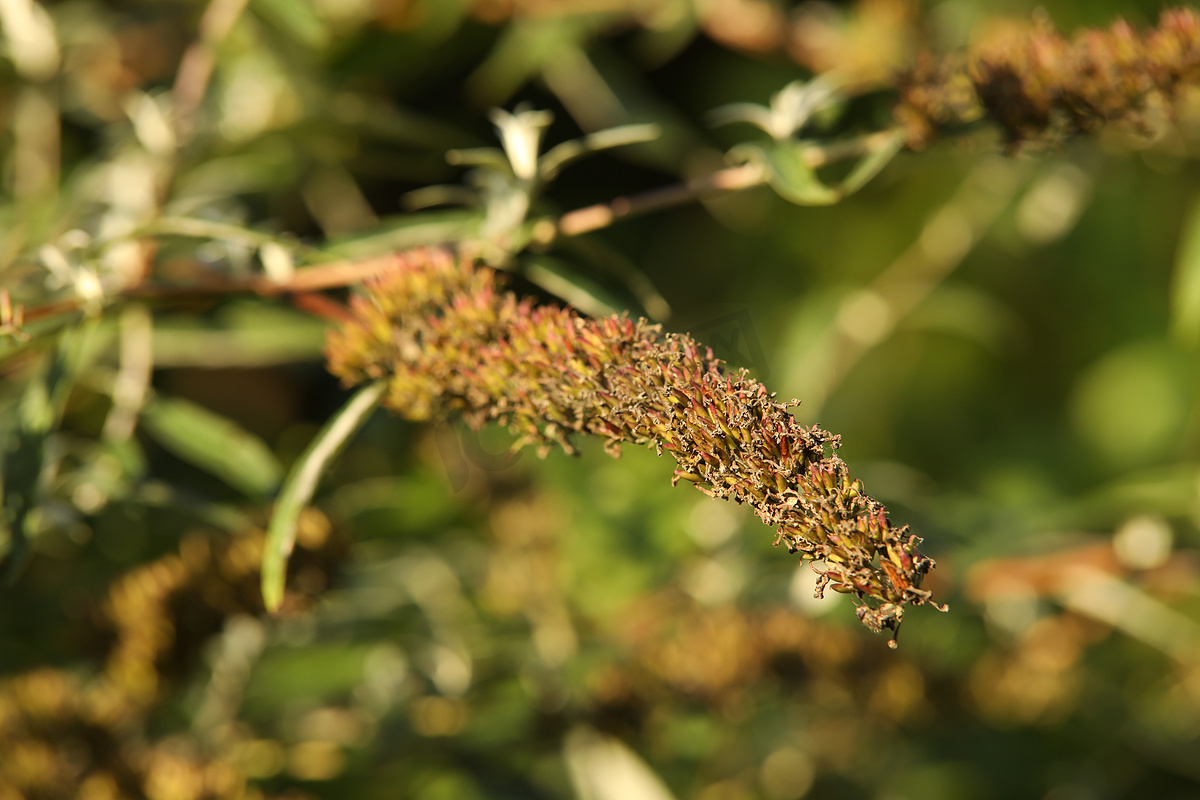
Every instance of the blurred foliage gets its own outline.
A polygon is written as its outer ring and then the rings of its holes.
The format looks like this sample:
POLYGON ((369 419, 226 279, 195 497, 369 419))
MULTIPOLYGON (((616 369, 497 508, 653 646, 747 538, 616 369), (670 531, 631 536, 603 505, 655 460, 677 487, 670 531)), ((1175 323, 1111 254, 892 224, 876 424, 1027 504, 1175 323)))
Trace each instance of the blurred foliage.
MULTIPOLYGON (((850 167, 823 163, 824 142, 868 142, 891 124, 890 75, 924 49, 943 54, 987 37, 1035 4, 970 0, 783 3, 765 0, 236 0, 189 3, 0 1, 0 333, 5 588, 0 609, 0 798, 699 798, 1187 799, 1200 793, 1200 205, 1194 96, 1181 97, 1181 116, 1141 131, 1111 129, 1047 153, 1006 155, 998 132, 978 131, 896 157, 856 195, 828 207, 798 207, 762 183, 762 155, 728 165, 724 153, 781 154, 806 186, 841 186, 850 167), (648 451, 611 460, 591 441, 579 457, 508 455, 504 432, 372 417, 331 466, 298 520, 280 613, 264 615, 257 576, 274 493, 347 396, 322 369, 322 327, 340 313, 346 264, 422 244, 470 240, 526 294, 563 297, 590 314, 625 308, 691 332, 786 396, 804 400, 796 416, 841 434, 850 468, 940 562, 929 586, 952 613, 912 613, 898 653, 856 626, 847 601, 812 599, 815 577, 743 510, 670 485, 670 466, 648 451), (840 88, 796 129, 708 124, 715 108, 751 123, 790 102, 783 87, 828 72, 840 88), (561 215, 675 184, 707 187, 628 218, 561 215), (504 120, 540 111, 539 138, 520 170, 504 120), (758 175, 725 194, 706 179, 758 175)), ((1053 1, 1040 4, 1060 29, 1155 22, 1158 3, 1053 1)))

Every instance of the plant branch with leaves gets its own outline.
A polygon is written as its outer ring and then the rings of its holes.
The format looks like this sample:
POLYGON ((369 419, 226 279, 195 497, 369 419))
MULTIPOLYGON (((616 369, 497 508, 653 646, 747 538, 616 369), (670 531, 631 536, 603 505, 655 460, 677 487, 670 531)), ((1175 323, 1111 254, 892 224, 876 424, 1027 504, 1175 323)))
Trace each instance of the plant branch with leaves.
MULTIPOLYGON (((726 167, 687 181, 561 213, 544 202, 547 190, 575 160, 611 148, 645 145, 663 132, 654 124, 623 124, 542 149, 552 114, 523 106, 491 115, 501 146, 451 149, 448 163, 469 168, 463 184, 426 186, 405 197, 416 226, 343 248, 333 241, 313 245, 282 234, 186 212, 193 199, 168 197, 172 183, 187 186, 190 151, 208 134, 203 119, 218 49, 226 46, 247 5, 214 1, 201 22, 201 38, 187 51, 170 96, 130 95, 124 107, 132 131, 125 169, 144 183, 136 204, 110 181, 98 218, 59 221, 50 240, 37 243, 33 224, 15 226, 6 268, 21 279, 0 291, 0 331, 9 341, 9 363, 47 351, 44 368, 29 382, 17 430, 6 444, 4 486, 9 562, 19 563, 47 458, 45 447, 80 359, 71 333, 123 303, 154 304, 238 294, 291 295, 297 306, 341 325, 330 344, 331 368, 345 380, 388 380, 385 404, 413 419, 463 412, 474 425, 495 418, 515 428, 522 444, 569 446, 569 432, 602 436, 614 447, 621 442, 652 443, 676 456, 680 476, 719 496, 747 503, 778 532, 778 541, 818 561, 824 584, 868 600, 859 614, 871 629, 898 629, 905 605, 929 602, 920 582, 933 563, 916 550, 916 538, 893 526, 831 451, 838 439, 817 428, 802 429, 766 389, 743 375, 728 375, 689 338, 660 334, 646 321, 611 315, 623 304, 560 269, 549 250, 625 219, 720 194, 767 185, 786 201, 807 207, 837 204, 869 182, 903 149, 922 147, 936 135, 995 120, 1011 145, 1094 131, 1104 123, 1143 119, 1154 104, 1169 106, 1198 80, 1200 25, 1191 10, 1165 11, 1157 29, 1140 35, 1124 24, 1066 41, 1041 22, 1002 45, 983 46, 970 56, 923 60, 898 78, 899 99, 891 123, 863 132, 818 136, 853 92, 831 74, 786 85, 765 106, 739 102, 715 110, 711 123, 753 125, 762 137, 729 147, 726 167), (596 321, 569 310, 533 307, 497 290, 491 272, 475 270, 475 263, 519 272, 596 321), (370 278, 369 299, 355 298, 349 312, 319 292, 357 284, 370 278), (470 214, 427 226, 432 206, 466 206, 470 214), (453 242, 458 261, 427 249, 396 258, 396 249, 453 242), (220 269, 209 269, 195 253, 204 246, 222 251, 220 269), (842 180, 828 184, 817 170, 850 161, 842 180), (172 246, 172 280, 155 266, 165 246, 172 246), (41 347, 57 335, 59 347, 41 347)), ((296 517, 313 494, 324 467, 374 407, 383 389, 374 384, 357 396, 293 468, 278 500, 263 576, 268 605, 278 605, 296 517)), ((621 268, 632 295, 660 321, 670 312, 665 300, 635 268, 621 268)), ((139 414, 154 426, 144 390, 119 403, 125 440, 139 414)), ((41 31, 49 22, 35 15, 29 24, 41 31)))

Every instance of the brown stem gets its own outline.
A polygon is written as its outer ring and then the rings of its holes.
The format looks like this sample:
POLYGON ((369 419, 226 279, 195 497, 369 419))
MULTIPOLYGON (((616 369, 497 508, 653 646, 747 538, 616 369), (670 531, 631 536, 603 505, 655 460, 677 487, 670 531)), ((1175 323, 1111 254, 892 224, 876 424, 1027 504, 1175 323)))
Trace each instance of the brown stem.
POLYGON ((602 203, 569 212, 560 218, 556 227, 558 235, 573 236, 603 228, 623 218, 682 205, 718 190, 736 191, 760 185, 767 179, 759 164, 746 164, 741 166, 729 168, 675 185, 657 188, 640 194, 627 197, 619 197, 608 203, 602 203))
MULTIPOLYGON (((597 204, 569 212, 559 218, 554 233, 560 236, 574 236, 604 228, 621 219, 686 204, 718 191, 738 191, 761 185, 767 181, 767 175, 758 164, 743 164, 670 186, 662 187, 628 197, 620 197, 610 202, 597 204)), ((893 139, 896 134, 895 129, 887 129, 853 139, 806 148, 802 153, 807 165, 815 169, 837 161, 871 152, 893 139)))
MULTIPOLYGON (((121 296, 128 299, 161 300, 185 299, 199 295, 256 294, 269 297, 287 294, 310 295, 314 292, 347 286, 377 274, 394 263, 396 256, 390 254, 360 261, 330 263, 298 269, 288 281, 275 281, 262 276, 245 279, 233 279, 208 276, 192 285, 180 286, 146 285, 133 287, 122 292, 121 296)), ((63 300, 27 308, 23 316, 26 323, 79 310, 84 304, 77 300, 63 300)), ((298 301, 296 306, 309 310, 317 308, 311 298, 298 301)), ((322 304, 319 316, 329 316, 332 310, 322 304)))

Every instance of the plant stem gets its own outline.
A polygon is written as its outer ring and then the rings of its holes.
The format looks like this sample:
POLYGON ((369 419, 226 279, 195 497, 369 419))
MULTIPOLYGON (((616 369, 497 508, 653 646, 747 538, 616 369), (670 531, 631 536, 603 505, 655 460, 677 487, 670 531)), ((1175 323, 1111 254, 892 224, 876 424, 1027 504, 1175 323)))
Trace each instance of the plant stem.
MULTIPOLYGON (((574 236, 604 228, 622 219, 685 204, 718 191, 739 191, 764 184, 768 180, 765 172, 758 164, 746 164, 723 169, 713 173, 677 184, 567 212, 556 222, 554 236, 574 236)), ((808 165, 814 169, 848 158, 872 152, 892 140, 897 134, 897 129, 891 128, 852 139, 811 146, 804 149, 802 156, 808 165)))
MULTIPOLYGON (((768 180, 765 172, 758 164, 745 164, 727 168, 687 181, 571 211, 554 220, 547 219, 535 226, 535 239, 546 245, 559 236, 575 236, 607 227, 622 219, 682 205, 716 192, 740 191, 764 184, 768 180)), ((209 294, 251 293, 266 296, 312 292, 343 287, 369 278, 393 264, 395 255, 387 254, 362 260, 330 262, 297 269, 287 280, 280 281, 261 275, 248 278, 228 278, 197 269, 197 282, 184 286, 133 285, 120 295, 129 299, 162 300, 209 294)), ((873 152, 894 139, 898 129, 890 128, 851 139, 806 146, 801 155, 808 165, 817 168, 842 160, 873 152)), ((146 231, 147 235, 162 233, 236 239, 255 246, 276 239, 239 228, 206 221, 180 218, 159 219, 146 231)), ((80 309, 82 303, 67 300, 26 308, 24 321, 28 322, 80 309)))

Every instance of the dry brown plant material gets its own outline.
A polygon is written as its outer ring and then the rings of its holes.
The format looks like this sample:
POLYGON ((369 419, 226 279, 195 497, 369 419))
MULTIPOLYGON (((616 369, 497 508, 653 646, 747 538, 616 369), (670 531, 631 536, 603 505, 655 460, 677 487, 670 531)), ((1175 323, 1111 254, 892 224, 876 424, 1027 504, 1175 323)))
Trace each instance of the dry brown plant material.
POLYGON ((840 438, 815 426, 803 427, 776 397, 743 371, 731 375, 710 351, 683 334, 663 334, 658 326, 622 315, 591 320, 568 308, 538 305, 498 289, 496 275, 439 250, 418 250, 397 257, 395 265, 367 284, 367 293, 351 301, 352 320, 330 334, 327 347, 329 368, 348 384, 387 379, 386 406, 408 419, 427 420, 459 413, 476 429, 494 420, 518 436, 514 448, 533 445, 543 457, 555 446, 573 454, 572 434, 598 435, 614 457, 625 443, 650 445, 676 458, 675 482, 684 478, 712 496, 750 505, 761 520, 776 529, 776 542, 812 560, 819 574, 818 595, 827 587, 859 598, 858 616, 869 629, 898 631, 905 606, 930 602, 921 581, 935 563, 917 550, 920 539, 890 522, 884 506, 868 496, 835 453, 840 438))
POLYGON ((939 134, 986 118, 999 125, 1011 148, 1024 143, 1049 143, 1066 136, 1089 133, 1109 123, 1125 123, 1144 129, 1157 108, 1168 111, 1177 106, 1182 91, 1200 81, 1200 16, 1190 9, 1163 10, 1156 28, 1139 33, 1122 20, 1105 29, 1086 29, 1067 40, 1043 16, 1030 24, 1001 26, 964 55, 940 60, 925 56, 899 80, 901 101, 895 113, 914 148, 922 147, 939 134))

